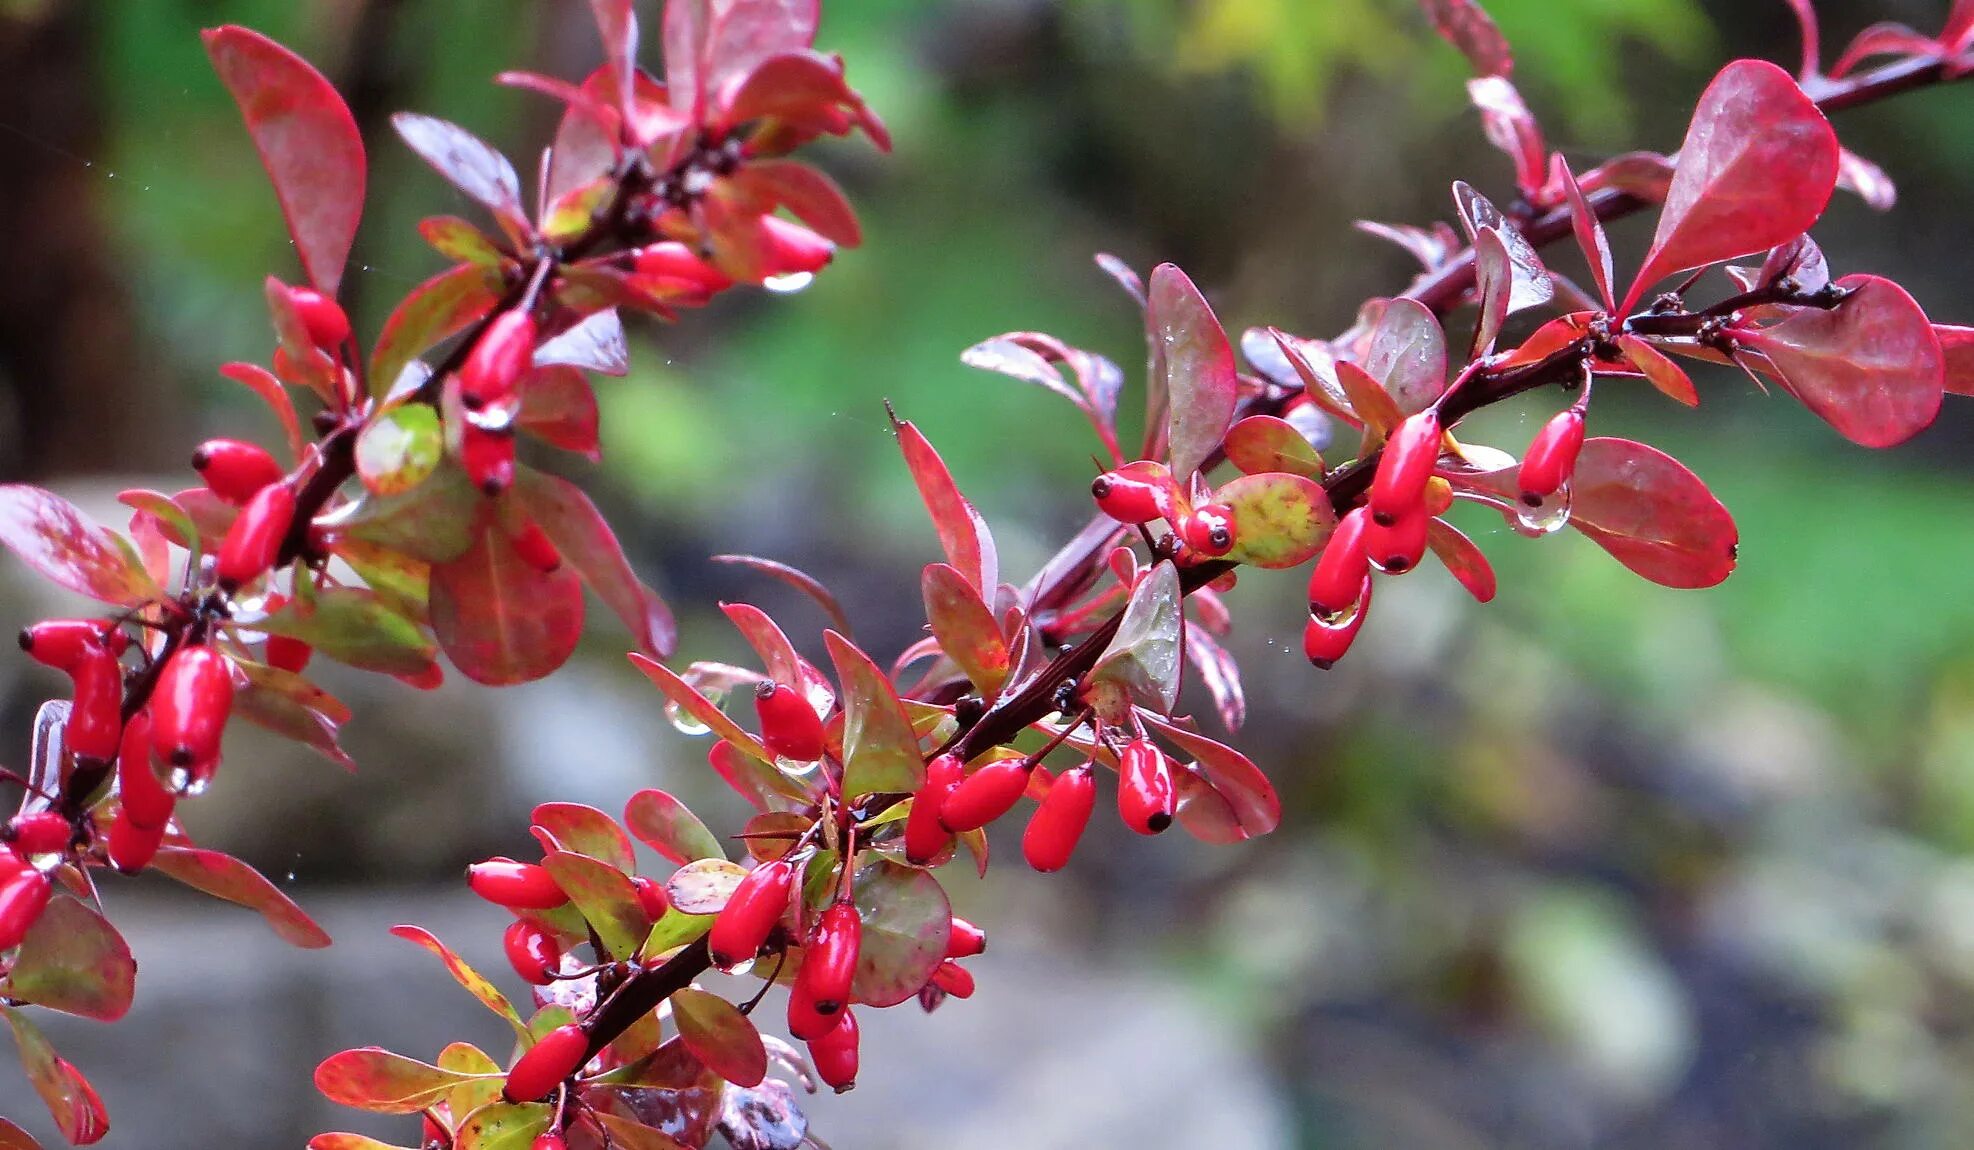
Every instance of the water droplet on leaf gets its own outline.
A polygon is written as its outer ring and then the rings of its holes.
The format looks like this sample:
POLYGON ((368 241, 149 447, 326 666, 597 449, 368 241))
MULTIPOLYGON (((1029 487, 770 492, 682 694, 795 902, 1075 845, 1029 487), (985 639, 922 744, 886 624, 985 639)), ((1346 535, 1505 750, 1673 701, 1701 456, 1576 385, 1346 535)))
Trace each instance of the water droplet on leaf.
POLYGON ((816 279, 813 273, 805 271, 766 277, 763 281, 763 285, 767 290, 784 294, 791 294, 804 290, 816 279))

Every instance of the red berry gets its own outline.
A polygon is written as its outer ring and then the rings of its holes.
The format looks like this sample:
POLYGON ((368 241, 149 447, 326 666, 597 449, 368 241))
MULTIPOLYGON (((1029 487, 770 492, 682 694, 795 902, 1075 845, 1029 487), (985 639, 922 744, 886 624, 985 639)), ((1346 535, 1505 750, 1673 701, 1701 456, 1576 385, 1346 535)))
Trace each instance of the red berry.
POLYGON ((512 485, 515 471, 515 442, 511 432, 487 431, 469 424, 462 429, 460 460, 470 482, 484 494, 490 497, 499 495, 512 485))
POLYGON ((332 353, 350 337, 352 329, 348 318, 342 307, 334 300, 311 288, 296 287, 288 289, 288 298, 316 347, 332 353))
POLYGON ((664 884, 647 876, 636 876, 632 880, 640 905, 646 916, 654 922, 663 917, 671 908, 671 902, 664 884))
POLYGON ((760 218, 760 261, 764 277, 819 272, 833 259, 835 245, 805 226, 783 218, 770 215, 760 218))
POLYGON ((74 837, 74 829, 67 818, 54 811, 40 811, 16 816, 7 826, 6 837, 20 854, 31 855, 65 851, 74 837))
POLYGON ((1427 547, 1428 530, 1432 517, 1422 503, 1402 515, 1391 525, 1379 524, 1374 516, 1365 525, 1363 532, 1363 549, 1368 561, 1387 574, 1397 575, 1409 571, 1418 565, 1427 547))
POLYGON ((152 749, 157 758, 174 767, 200 773, 218 763, 221 741, 233 701, 234 687, 230 662, 223 654, 208 646, 185 647, 172 655, 158 678, 151 702, 152 749))
POLYGON ((1431 478, 1441 443, 1441 431, 1436 412, 1429 410, 1411 415, 1395 429, 1384 447, 1373 482, 1368 504, 1376 519, 1387 524, 1395 521, 1422 501, 1426 484, 1431 478))
POLYGON ((904 837, 908 861, 918 865, 927 865, 951 844, 952 835, 941 823, 941 811, 946 800, 963 777, 964 765, 955 755, 945 754, 934 758, 926 767, 926 781, 914 796, 912 807, 908 813, 904 837))
POLYGON ((1354 609, 1332 621, 1313 610, 1304 630, 1304 653, 1311 663, 1320 669, 1327 670, 1349 649, 1364 621, 1371 601, 1372 582, 1367 574, 1362 585, 1361 594, 1354 609))
POLYGON ((855 904, 838 900, 824 911, 805 947, 803 964, 798 975, 798 983, 804 985, 815 1003, 816 1010, 823 1015, 835 1014, 848 1004, 861 944, 862 923, 855 904))
POLYGON ((544 867, 502 857, 474 864, 468 867, 468 886, 480 897, 511 910, 549 910, 568 903, 568 896, 544 867))
POLYGON ((637 276, 672 282, 664 285, 693 294, 711 295, 732 285, 732 279, 702 259, 682 242, 662 242, 639 249, 632 258, 637 276))
POLYGON ((560 1132, 554 1131, 544 1131, 531 1142, 531 1150, 568 1150, 568 1142, 560 1132))
POLYGON ((844 1011, 835 1027, 822 1036, 809 1041, 809 1050, 820 1078, 838 1093, 846 1092, 854 1086, 859 1064, 859 1031, 854 1015, 848 1011, 844 1011))
POLYGON ((111 863, 121 873, 132 874, 140 872, 152 861, 161 845, 167 828, 163 822, 153 826, 142 825, 126 810, 112 823, 108 837, 107 852, 111 863))
POLYGON ((563 561, 562 555, 545 531, 535 520, 529 519, 520 532, 510 537, 513 547, 522 560, 543 574, 551 574, 559 569, 563 561))
POLYGON ((294 674, 300 674, 311 660, 313 649, 307 642, 286 636, 270 635, 266 641, 263 653, 264 660, 269 666, 294 674))
POLYGON ((1164 465, 1149 461, 1138 461, 1098 476, 1092 483, 1091 490, 1101 512, 1118 522, 1135 525, 1175 516, 1180 502, 1178 487, 1164 465))
POLYGON ((1187 545, 1197 552, 1209 558, 1218 558, 1230 552, 1236 541, 1235 525, 1232 509, 1223 504, 1207 504, 1195 508, 1190 516, 1183 520, 1181 535, 1187 545))
POLYGON ((272 454, 258 445, 240 440, 219 438, 206 441, 197 448, 192 457, 192 465, 212 492, 228 503, 239 505, 247 503, 257 492, 285 478, 283 470, 272 454))
POLYGON ((64 733, 64 741, 71 754, 107 762, 116 756, 122 731, 121 715, 123 675, 121 664, 108 648, 99 645, 86 650, 73 670, 73 700, 64 733))
POLYGON ((1308 587, 1308 597, 1312 612, 1323 614, 1339 614, 1355 603, 1368 574, 1368 561, 1363 544, 1364 532, 1369 519, 1367 508, 1358 507, 1345 514, 1327 542, 1312 571, 1308 587))
POLYGON ((296 513, 296 494, 287 483, 275 483, 261 488, 245 505, 222 541, 215 567, 216 580, 223 589, 231 591, 259 577, 273 566, 296 513))
POLYGON ((708 936, 710 952, 715 964, 726 968, 754 958, 787 908, 795 873, 794 865, 785 860, 773 860, 757 866, 740 881, 717 916, 708 936))
POLYGON ((469 410, 477 410, 511 400, 522 377, 531 366, 538 328, 531 314, 521 310, 510 310, 495 317, 483 330, 459 370, 459 391, 462 404, 469 410))
POLYGON ((968 921, 956 916, 952 918, 948 942, 944 957, 949 960, 974 956, 984 952, 987 942, 985 931, 968 921))
POLYGON ((1535 436, 1526 453, 1519 470, 1519 486, 1524 502, 1535 505, 1556 492, 1571 476, 1584 440, 1585 431, 1583 413, 1573 406, 1551 418, 1535 436))
POLYGON ((825 749, 824 723, 800 691, 787 685, 765 680, 756 691, 756 704, 763 742, 772 753, 781 758, 802 762, 814 762, 821 758, 825 749))
POLYGON ((551 1030, 520 1056, 508 1073, 502 1095, 510 1103, 532 1102, 548 1095, 579 1070, 587 1056, 588 1038, 579 1025, 570 1022, 551 1030))
POLYGON ((1124 822, 1131 830, 1144 835, 1158 834, 1169 827, 1176 811, 1178 795, 1169 760, 1149 739, 1138 738, 1128 742, 1120 757, 1119 786, 1119 812, 1124 822))
POLYGON ((975 980, 971 972, 950 959, 942 962, 935 970, 931 980, 934 985, 953 997, 963 999, 971 997, 975 990, 975 980))
POLYGON ((171 817, 176 799, 159 780, 152 766, 153 739, 150 710, 141 711, 126 724, 120 743, 117 768, 118 788, 123 814, 140 826, 162 828, 171 817))
POLYGON ((107 647, 114 652, 121 649, 122 636, 120 630, 110 637, 109 624, 102 620, 86 619, 60 619, 41 622, 22 630, 18 638, 21 649, 37 661, 53 669, 72 675, 86 653, 95 647, 107 647))
POLYGON ((1095 802, 1095 781, 1088 764, 1067 771, 1057 778, 1027 825, 1022 841, 1024 856, 1033 869, 1045 873, 1059 870, 1066 865, 1089 821, 1095 802))
POLYGON ((939 820, 946 829, 956 833, 980 828, 1006 814, 1025 792, 1034 763, 1025 757, 995 760, 979 768, 951 791, 940 807, 939 820))
POLYGON ((819 1010, 812 992, 806 983, 799 978, 791 985, 787 1013, 787 1024, 790 1035, 799 1040, 809 1041, 827 1033, 836 1026, 842 1016, 842 1010, 826 1013, 819 1010))
POLYGON ((8 950, 18 945, 46 908, 51 898, 51 883, 46 875, 34 869, 20 869, 0 882, 0 951, 8 950))
POLYGON ((558 970, 562 951, 555 937, 529 921, 517 920, 508 927, 503 937, 505 955, 516 974, 531 985, 542 986, 553 981, 552 975, 558 970))

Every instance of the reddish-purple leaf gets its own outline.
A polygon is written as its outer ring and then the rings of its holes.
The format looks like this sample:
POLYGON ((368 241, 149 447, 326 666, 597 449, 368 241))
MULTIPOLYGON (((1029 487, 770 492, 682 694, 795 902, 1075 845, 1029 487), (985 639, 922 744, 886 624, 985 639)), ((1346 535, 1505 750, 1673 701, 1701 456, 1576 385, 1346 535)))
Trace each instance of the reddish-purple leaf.
POLYGON ((945 564, 930 564, 923 570, 922 589, 928 621, 941 651, 961 669, 984 699, 993 701, 1008 676, 1011 656, 993 614, 974 586, 957 569, 945 564))
POLYGON ((1853 293, 1834 309, 1800 308, 1776 325, 1740 332, 1740 339, 1773 363, 1783 386, 1844 436, 1866 447, 1888 447, 1906 440, 1932 423, 1942 403, 1944 363, 1940 343, 1922 309, 1900 286, 1879 276, 1850 275, 1835 282, 1853 293))
POLYGON ((1230 731, 1237 731, 1245 721, 1246 705, 1238 661, 1201 626, 1188 626, 1183 632, 1186 658, 1199 673, 1212 698, 1223 725, 1230 731))
POLYGON ((1177 702, 1182 672, 1182 594, 1177 569, 1169 562, 1160 562, 1141 578, 1132 593, 1114 637, 1091 671, 1088 680, 1093 688, 1102 688, 1138 706, 1169 714, 1177 702))
POLYGON ((1562 185, 1570 209, 1573 232, 1585 259, 1606 310, 1615 308, 1613 264, 1610 247, 1601 222, 1592 208, 1563 155, 1558 153, 1551 158, 1551 178, 1562 185))
POLYGON ((307 1144, 307 1150, 407 1150, 407 1149, 375 1140, 366 1136, 345 1132, 332 1132, 315 1135, 307 1144))
POLYGON ((563 366, 540 368, 529 375, 523 385, 521 409, 517 418, 517 427, 558 448, 580 454, 594 462, 601 458, 599 443, 599 411, 593 385, 580 369, 563 366))
MULTIPOLYGON (((1672 588, 1703 588, 1717 585, 1733 571, 1739 534, 1731 516, 1696 475, 1671 457, 1647 445, 1617 438, 1592 438, 1584 444, 1572 478, 1570 523, 1634 572, 1655 583, 1672 588)), ((1487 483, 1506 499, 1514 499, 1515 468, 1486 475, 1487 483)))
POLYGON ((582 629, 584 610, 581 579, 572 561, 546 574, 522 558, 504 532, 493 526, 483 531, 463 556, 433 566, 431 585, 431 622, 440 644, 455 665, 468 678, 488 686, 506 686, 540 679, 563 665, 574 651, 582 629))
POLYGON ((1473 242, 1477 313, 1468 359, 1477 359, 1491 353, 1507 318, 1514 284, 1514 269, 1502 232, 1489 228, 1478 231, 1473 242))
POLYGON ((1867 26, 1857 34, 1829 70, 1829 77, 1840 78, 1852 72, 1864 60, 1877 55, 1889 55, 1933 57, 1942 53, 1941 43, 1897 22, 1885 21, 1867 26))
POLYGON ((100 1098, 85 1077, 70 1063, 59 1056, 38 1029, 17 1009, 0 1006, 0 1011, 12 1027, 25 1073, 65 1139, 75 1145, 89 1145, 101 1140, 108 1132, 109 1120, 100 1098))
POLYGON ((1362 423, 1365 431, 1364 442, 1366 448, 1377 446, 1406 416, 1394 399, 1375 379, 1356 363, 1339 359, 1334 365, 1336 379, 1358 421, 1362 423))
POLYGON ((1476 545, 1463 533, 1442 519, 1435 518, 1428 523, 1427 543, 1430 548, 1459 583, 1480 603, 1489 603, 1494 597, 1497 589, 1496 578, 1490 563, 1476 545))
POLYGON ((221 366, 221 374, 249 388, 267 404, 281 423, 291 458, 298 458, 302 450, 302 439, 298 419, 294 405, 285 388, 271 372, 255 364, 236 362, 221 366))
POLYGON ((808 48, 813 41, 819 17, 819 0, 674 0, 665 6, 663 34, 667 84, 677 107, 700 110, 733 79, 745 76, 769 56, 808 48))
POLYGON ((310 949, 326 948, 331 942, 329 935, 292 901, 253 867, 221 852, 186 846, 167 845, 161 849, 151 868, 201 892, 260 913, 279 937, 295 946, 310 949))
POLYGON ((1649 203, 1662 203, 1667 197, 1674 172, 1673 162, 1662 154, 1646 151, 1633 151, 1616 156, 1581 176, 1581 185, 1586 194, 1609 187, 1649 203))
POLYGON ((861 229, 853 209, 837 184, 822 172, 808 165, 789 160, 765 159, 747 164, 736 177, 769 205, 785 208, 823 237, 840 246, 852 248, 861 242, 861 229))
POLYGON ((113 1022, 125 1016, 133 998, 136 964, 124 939, 102 915, 75 898, 59 897, 52 900, 23 940, 0 990, 9 999, 100 1021, 113 1022))
POLYGON ((813 599, 822 609, 838 632, 848 636, 852 633, 847 616, 836 598, 819 580, 796 568, 780 562, 750 555, 723 554, 710 557, 710 561, 744 567, 771 576, 813 599))
POLYGON ((1490 16, 1476 0, 1422 0, 1423 6, 1436 31, 1466 56, 1478 76, 1507 76, 1513 69, 1513 60, 1509 45, 1490 16))
POLYGON ((519 179, 510 161, 486 143, 455 123, 415 113, 402 112, 392 115, 392 125, 408 146, 458 189, 493 212, 503 228, 516 238, 527 236, 530 230, 522 203, 519 179))
POLYGON ((1859 196, 1867 206, 1877 211, 1889 211, 1896 205, 1897 197, 1896 185, 1881 167, 1846 148, 1840 150, 1838 186, 1859 196))
POLYGON ((1699 405, 1699 395, 1687 374, 1675 363, 1648 342, 1634 335, 1619 335, 1618 345, 1632 365, 1636 366, 1653 386, 1663 394, 1689 407, 1699 405))
POLYGON ((438 957, 456 982, 491 1011, 500 1016, 524 1036, 527 1032, 525 1024, 507 997, 491 982, 427 929, 413 925, 397 925, 389 930, 393 936, 411 942, 438 957))
POLYGON ((831 630, 823 635, 841 687, 844 718, 842 741, 843 778, 841 789, 845 798, 870 793, 916 791, 925 777, 917 737, 888 677, 868 656, 848 640, 831 630))
POLYGON ((1461 246, 1452 232, 1443 222, 1436 221, 1432 230, 1405 224, 1389 224, 1367 220, 1357 220, 1352 224, 1356 230, 1397 245, 1417 259, 1425 270, 1435 270, 1449 262, 1461 246))
POLYGON ((1093 258, 1100 270, 1126 292, 1142 309, 1148 306, 1148 298, 1143 280, 1125 261, 1108 252, 1099 252, 1093 258))
POLYGON ((547 191, 550 202, 607 174, 618 159, 620 148, 617 117, 609 112, 602 99, 606 89, 615 86, 607 63, 598 68, 581 86, 585 102, 571 104, 563 113, 552 144, 547 191))
POLYGON ((725 854, 717 839, 699 818, 679 800, 663 790, 647 789, 634 794, 627 803, 624 814, 624 824, 636 838, 680 867, 702 858, 723 859, 725 854))
POLYGON ((1554 288, 1546 269, 1535 250, 1492 201, 1462 181, 1454 181, 1452 192, 1461 222, 1471 241, 1483 230, 1492 229, 1498 233, 1513 272, 1512 287, 1507 308, 1509 315, 1547 302, 1553 297, 1554 288))
POLYGON ((534 363, 537 369, 553 365, 564 365, 612 376, 624 376, 629 370, 629 353, 622 321, 615 309, 607 309, 593 314, 544 342, 535 350, 534 363))
MULTIPOLYGON (((633 89, 638 45, 638 26, 631 0, 590 0, 590 5, 604 49, 605 61, 617 89, 627 102, 633 89)), ((620 111, 629 111, 627 104, 620 111)))
POLYGON ((1236 750, 1156 715, 1143 714, 1146 723, 1194 758, 1197 771, 1231 807, 1244 834, 1251 838, 1271 832, 1280 823, 1281 807, 1275 788, 1254 763, 1236 750))
POLYGON ((41 1144, 25 1131, 10 1121, 0 1117, 0 1150, 43 1150, 41 1144))
POLYGON ((1974 37, 1974 0, 1955 0, 1940 37, 1940 41, 1949 51, 1957 54, 1967 48, 1969 39, 1974 37))
POLYGON ((333 1103, 379 1114, 414 1114, 441 1102, 453 1087, 474 1080, 476 1076, 448 1070, 375 1047, 344 1050, 320 1062, 313 1077, 318 1091, 333 1103))
POLYGON ((1515 167, 1517 188, 1524 196, 1533 200, 1542 192, 1547 143, 1539 125, 1512 81, 1504 75, 1475 77, 1467 82, 1469 100, 1480 114, 1485 136, 1492 145, 1510 158, 1515 167))
POLYGON ((214 68, 240 108, 247 127, 271 179, 307 277, 323 294, 336 295, 362 212, 367 168, 361 135, 348 108, 331 83, 299 56, 258 33, 236 25, 204 31, 203 38, 214 68))
POLYGON ((1152 394, 1166 397, 1165 445, 1171 471, 1182 480, 1200 467, 1219 446, 1232 422, 1238 395, 1237 367, 1232 347, 1218 319, 1194 283, 1174 264, 1161 264, 1151 276, 1147 319, 1152 345, 1152 394))
POLYGON ((721 603, 721 610, 742 634, 760 658, 770 678, 807 692, 820 685, 827 692, 827 685, 796 651, 792 643, 774 620, 760 609, 746 603, 721 603))
POLYGON ((686 988, 674 992, 670 999, 673 1018, 682 1042, 707 1068, 733 1084, 748 1087, 759 1085, 766 1076, 767 1054, 760 1035, 748 1018, 724 998, 701 990, 686 988))
POLYGON ((984 597, 992 594, 999 581, 996 548, 986 522, 958 488, 944 462, 933 447, 911 422, 893 418, 893 427, 909 469, 929 513, 948 561, 964 575, 984 597))
POLYGON ((369 362, 369 382, 373 396, 387 395, 406 365, 432 346, 466 329, 487 315, 499 301, 500 281, 497 272, 482 265, 464 263, 443 272, 417 287, 395 307, 374 347, 369 362))
POLYGON ((951 931, 952 910, 943 886, 927 871, 880 859, 864 866, 855 874, 854 893, 862 925, 862 940, 852 990, 855 1001, 879 1008, 894 1006, 917 993, 943 959, 951 931))
POLYGON ((1447 356, 1445 336, 1434 313, 1416 300, 1401 297, 1390 300, 1375 324, 1361 366, 1393 397, 1402 412, 1409 414, 1424 410, 1444 391, 1447 356))
POLYGON ((1741 59, 1725 66, 1701 96, 1688 130, 1649 253, 1620 310, 1628 313, 1646 289, 1672 273, 1766 250, 1809 230, 1821 215, 1837 182, 1839 144, 1823 114, 1786 71, 1764 60, 1741 59))
POLYGON ((1797 22, 1801 40, 1801 59, 1799 75, 1805 79, 1820 75, 1820 32, 1818 18, 1811 0, 1786 0, 1797 22))
POLYGON ((133 607, 153 600, 163 595, 126 539, 90 521, 79 508, 51 492, 27 485, 0 485, 0 543, 42 576, 68 590, 115 606, 133 607))
POLYGON ((1950 393, 1960 395, 1974 395, 1974 328, 1934 324, 1934 331, 1942 349, 1944 369, 1944 389, 1950 393))
POLYGON ((562 850, 585 855, 627 872, 635 873, 636 859, 632 845, 623 828, 605 812, 583 804, 564 802, 551 802, 538 805, 531 814, 532 827, 548 834, 562 850))
POLYGON ((301 676, 260 664, 235 663, 241 680, 234 699, 234 714, 269 731, 307 746, 346 769, 355 770, 355 764, 339 744, 338 729, 349 717, 348 709, 338 700, 301 676))
POLYGON ((521 468, 509 497, 538 523, 566 561, 626 625, 639 649, 666 659, 677 646, 677 626, 671 611, 661 598, 639 580, 630 566, 615 535, 586 494, 570 481, 525 468, 521 468))

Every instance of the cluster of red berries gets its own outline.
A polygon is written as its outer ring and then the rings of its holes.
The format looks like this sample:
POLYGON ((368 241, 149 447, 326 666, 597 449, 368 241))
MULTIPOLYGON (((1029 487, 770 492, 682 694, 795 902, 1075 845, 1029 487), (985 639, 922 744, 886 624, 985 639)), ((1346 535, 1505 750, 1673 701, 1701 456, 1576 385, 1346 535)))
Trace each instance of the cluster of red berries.
POLYGON ((1183 563, 1188 555, 1211 560, 1227 555, 1237 542, 1233 513, 1226 505, 1212 502, 1196 473, 1190 495, 1174 477, 1166 464, 1141 459, 1100 475, 1093 481, 1091 491, 1101 512, 1120 523, 1139 526, 1162 520, 1171 527, 1177 544, 1175 558, 1183 563))

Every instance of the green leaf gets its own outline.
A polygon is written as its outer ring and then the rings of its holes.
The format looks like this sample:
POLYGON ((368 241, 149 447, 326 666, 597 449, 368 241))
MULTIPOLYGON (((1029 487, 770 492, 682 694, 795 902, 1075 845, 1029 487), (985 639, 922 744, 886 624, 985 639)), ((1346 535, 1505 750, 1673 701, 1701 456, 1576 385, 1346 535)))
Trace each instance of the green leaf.
POLYGON ((653 959, 702 937, 710 931, 716 916, 685 913, 674 907, 655 923, 638 951, 645 959, 653 959))
POLYGON ((533 825, 547 831, 563 849, 601 861, 627 873, 636 873, 635 851, 623 829, 603 811, 578 803, 552 802, 538 805, 530 815, 533 825))
POLYGON ((424 560, 368 542, 345 537, 336 541, 331 548, 332 554, 347 563, 388 608, 414 619, 429 618, 430 563, 424 560))
POLYGON ((1434 313, 1414 299, 1399 297, 1388 301, 1374 327, 1362 365, 1365 372, 1377 381, 1407 415, 1423 410, 1444 391, 1447 356, 1445 336, 1434 313))
POLYGON ((1225 440, 1225 451, 1229 461, 1244 473, 1252 475, 1273 472, 1286 472, 1320 480, 1324 472, 1323 460, 1313 445, 1292 423, 1274 416, 1258 415, 1242 419, 1229 430, 1225 440))
POLYGON ((430 405, 404 404, 370 420, 356 438, 355 455, 358 475, 366 489, 377 495, 397 495, 415 488, 428 479, 444 455, 444 439, 437 410, 430 405))
POLYGON ((1167 398, 1166 433, 1167 454, 1173 475, 1183 483, 1220 445, 1233 420, 1238 394, 1237 368, 1232 347, 1220 323, 1194 283, 1174 264, 1161 264, 1150 278, 1147 317, 1152 345, 1153 373, 1167 398))
POLYGON ((128 1011, 133 997, 136 964, 124 939, 103 916, 77 899, 59 897, 51 901, 22 942, 0 993, 9 998, 100 1021, 116 1021, 128 1011))
POLYGON ((711 1070, 729 1082, 745 1087, 757 1086, 766 1077, 767 1053, 760 1035, 748 1018, 724 998, 694 988, 684 988, 671 995, 674 1022, 681 1040, 692 1053, 711 1070))
POLYGON ((747 873, 746 868, 722 858, 707 858, 691 862, 683 866, 667 879, 666 889, 674 910, 690 915, 714 915, 723 909, 735 888, 747 873))
POLYGON ((406 366, 424 351, 487 316, 498 302, 501 283, 497 269, 473 263, 462 263, 424 282, 403 299, 388 319, 370 357, 368 379, 373 396, 386 396, 406 366))
POLYGON ((442 1050, 435 1062, 443 1069, 482 1077, 455 1086, 447 1095, 445 1103, 454 1122, 499 1099, 505 1076, 503 1069, 492 1057, 469 1043, 455 1041, 442 1050))
POLYGON ((855 877, 855 900, 864 926, 852 994, 857 1001, 878 1007, 894 1006, 916 994, 944 958, 950 932, 952 911, 944 887, 926 871, 880 859, 860 868, 855 877))
POLYGON ((625 808, 624 823, 633 836, 672 862, 683 866, 699 859, 724 859, 725 853, 716 837, 690 809, 669 793, 655 789, 646 789, 632 796, 625 808))
POLYGON ((1141 578, 1128 603, 1116 635, 1091 671, 1092 684, 1116 688, 1132 703, 1166 714, 1176 705, 1181 669, 1182 597, 1177 569, 1169 562, 1161 561, 1141 578))
POLYGON ((454 1150, 528 1150, 533 1140, 547 1128, 553 1117, 553 1109, 546 1103, 519 1104, 495 1102, 481 1108, 462 1120, 453 1143, 454 1150))
POLYGON ((250 865, 221 852, 186 846, 166 845, 160 850, 151 868, 206 894, 259 912, 280 937, 294 946, 311 949, 326 947, 332 942, 328 934, 284 894, 250 865))
POLYGON ((351 587, 332 587, 319 592, 311 601, 295 598, 255 625, 255 629, 304 641, 327 657, 360 669, 413 677, 430 669, 436 648, 417 623, 386 605, 374 591, 351 587))
POLYGON ((432 625, 445 652, 466 677, 487 686, 503 686, 538 680, 562 666, 574 651, 582 630, 584 607, 580 578, 568 563, 546 574, 520 557, 504 531, 483 529, 474 545, 460 558, 433 566, 431 595, 432 625))
POLYGON ((18 1010, 0 1006, 0 1012, 12 1027, 24 1070, 63 1136, 72 1144, 84 1145, 96 1143, 109 1131, 109 1120, 100 1099, 85 1077, 70 1063, 59 1056, 38 1029, 18 1010))
POLYGON ((519 1035, 525 1036, 525 1026, 510 1000, 487 979, 433 934, 423 928, 411 925, 399 925, 391 928, 390 933, 394 936, 416 944, 439 958, 455 981, 489 1009, 507 1021, 519 1035))
POLYGON ((436 216, 422 220, 417 227, 421 237, 439 253, 456 262, 476 264, 496 269, 504 256, 493 240, 468 221, 455 216, 436 216))
POLYGON ((118 606, 136 606, 161 597, 163 593, 147 572, 127 539, 92 522, 79 508, 51 492, 27 485, 0 485, 0 542, 40 575, 73 592, 118 606))
POLYGON ((677 627, 670 609, 659 596, 639 580, 624 555, 620 542, 593 503, 578 487, 568 481, 524 467, 519 469, 509 498, 540 526, 567 562, 625 624, 641 651, 667 659, 677 647, 677 627))
POLYGON ((413 489, 393 496, 367 494, 334 517, 333 524, 346 537, 433 564, 456 559, 468 550, 473 542, 474 512, 483 498, 455 463, 445 462, 424 482, 413 489))
POLYGON ((847 798, 870 793, 915 791, 923 781, 924 772, 915 732, 888 678, 869 657, 837 632, 825 631, 825 642, 837 671, 845 717, 843 733, 843 794, 847 798))
POLYGON ((354 770, 354 763, 338 744, 338 727, 350 717, 346 706, 301 676, 262 664, 238 661, 234 665, 245 681, 234 697, 234 714, 272 732, 308 746, 344 768, 354 770))
POLYGON ((930 564, 923 570, 922 589, 928 621, 943 653, 964 671, 984 700, 994 700, 1008 675, 1010 655, 992 611, 974 588, 957 569, 945 564, 930 564))
POLYGON ((374 1047, 344 1050, 319 1063, 313 1078, 318 1091, 334 1103, 374 1113, 391 1114, 412 1114, 440 1102, 453 1087, 476 1076, 452 1071, 374 1047))
POLYGON ((308 1150, 412 1150, 375 1140, 366 1136, 350 1133, 334 1132, 316 1135, 307 1143, 308 1150))
POLYGON ((1243 475, 1230 481, 1216 492, 1213 499, 1227 505, 1233 513, 1236 543, 1226 558, 1270 570, 1297 567, 1317 554, 1338 521, 1328 494, 1320 484, 1300 475, 1278 472, 1243 475))
POLYGON ((634 886, 623 872, 605 862, 567 851, 550 851, 542 863, 566 893, 614 958, 628 958, 635 954, 650 930, 650 921, 643 911, 634 886))

